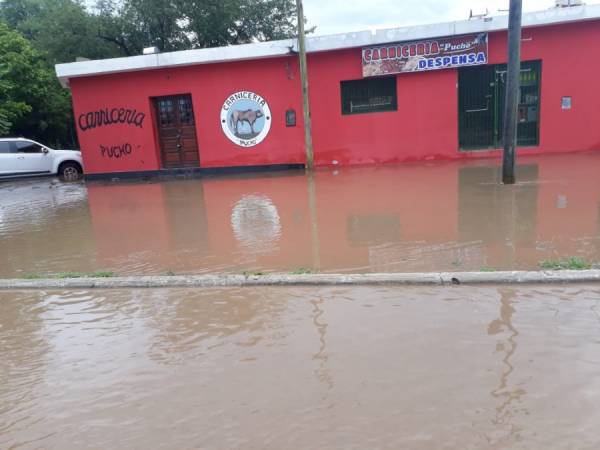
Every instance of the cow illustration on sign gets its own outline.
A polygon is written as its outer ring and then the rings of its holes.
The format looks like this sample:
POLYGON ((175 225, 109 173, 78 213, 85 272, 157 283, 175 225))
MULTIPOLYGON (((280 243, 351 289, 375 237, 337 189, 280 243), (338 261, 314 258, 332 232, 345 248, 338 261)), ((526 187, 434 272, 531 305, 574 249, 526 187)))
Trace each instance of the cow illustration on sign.
POLYGON ((225 101, 221 110, 221 122, 222 128, 226 136, 233 142, 239 146, 244 147, 252 147, 263 141, 269 132, 271 123, 271 115, 269 107, 265 99, 256 93, 248 91, 241 91, 230 95, 225 101))
POLYGON ((242 111, 237 109, 232 111, 231 118, 231 127, 233 128, 235 136, 242 138, 248 138, 248 135, 241 135, 239 131, 239 125, 242 124, 243 125, 245 121, 250 125, 251 131, 249 138, 253 138, 259 134, 255 132, 254 125, 257 120, 264 116, 263 112, 260 110, 254 110, 250 109, 242 111))

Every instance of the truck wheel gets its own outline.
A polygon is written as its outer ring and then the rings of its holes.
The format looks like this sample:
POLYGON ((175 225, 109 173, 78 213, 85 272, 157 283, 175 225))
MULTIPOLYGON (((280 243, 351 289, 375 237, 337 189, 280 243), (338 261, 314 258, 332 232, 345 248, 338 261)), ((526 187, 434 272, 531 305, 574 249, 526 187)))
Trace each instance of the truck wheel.
POLYGON ((59 169, 58 174, 60 178, 66 181, 76 181, 80 179, 81 175, 81 169, 77 163, 71 162, 66 162, 61 165, 59 169))

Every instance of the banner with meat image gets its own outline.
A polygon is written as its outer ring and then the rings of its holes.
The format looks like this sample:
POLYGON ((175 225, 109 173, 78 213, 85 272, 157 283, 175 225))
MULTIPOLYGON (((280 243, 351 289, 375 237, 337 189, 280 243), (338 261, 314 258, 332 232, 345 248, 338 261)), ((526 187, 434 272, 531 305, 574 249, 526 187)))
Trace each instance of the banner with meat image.
POLYGON ((362 51, 362 60, 363 76, 368 77, 409 72, 417 72, 486 64, 488 59, 488 33, 479 34, 447 37, 417 41, 403 42, 366 47, 362 51))

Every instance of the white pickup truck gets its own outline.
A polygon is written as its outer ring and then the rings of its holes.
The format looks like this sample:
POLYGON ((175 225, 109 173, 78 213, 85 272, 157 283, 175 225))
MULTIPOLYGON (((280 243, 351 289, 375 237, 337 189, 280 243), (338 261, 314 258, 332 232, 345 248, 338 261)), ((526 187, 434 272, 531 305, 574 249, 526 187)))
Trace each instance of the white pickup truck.
POLYGON ((29 139, 21 138, 0 138, 0 179, 49 175, 57 175, 68 181, 78 180, 83 175, 83 165, 81 152, 73 150, 55 150, 29 139))

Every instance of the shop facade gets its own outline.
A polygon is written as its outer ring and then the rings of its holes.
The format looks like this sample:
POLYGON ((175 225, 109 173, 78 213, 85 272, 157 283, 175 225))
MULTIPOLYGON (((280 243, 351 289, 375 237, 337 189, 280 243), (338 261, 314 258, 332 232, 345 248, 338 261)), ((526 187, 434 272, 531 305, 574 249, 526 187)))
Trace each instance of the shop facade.
MULTIPOLYGON (((61 82, 72 90, 77 131, 88 176, 112 176, 125 173, 138 174, 185 168, 200 171, 290 167, 305 165, 300 79, 294 40, 197 50, 57 65, 57 73, 61 82)), ((315 162, 317 166, 337 166, 398 163, 409 161, 490 157, 501 154, 506 69, 506 17, 495 17, 443 24, 308 39, 308 65, 315 162)), ((600 6, 584 6, 524 14, 518 136, 520 154, 561 153, 600 150, 600 127, 596 126, 600 106, 600 90, 596 86, 600 49, 600 6)))

